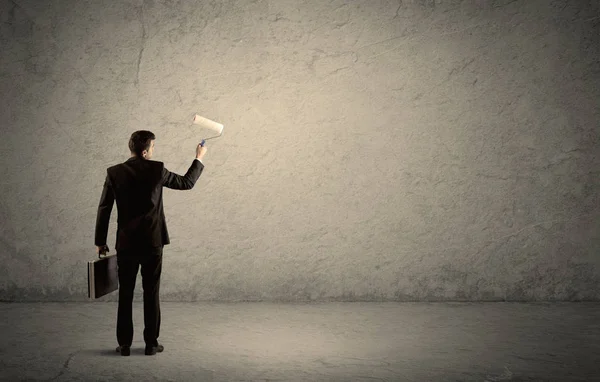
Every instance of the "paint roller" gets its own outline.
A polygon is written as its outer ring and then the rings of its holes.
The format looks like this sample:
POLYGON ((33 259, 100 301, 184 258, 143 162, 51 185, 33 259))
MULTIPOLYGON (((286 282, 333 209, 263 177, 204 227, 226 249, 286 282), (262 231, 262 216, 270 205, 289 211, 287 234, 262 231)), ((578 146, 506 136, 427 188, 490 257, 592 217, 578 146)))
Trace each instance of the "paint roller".
POLYGON ((200 145, 204 148, 205 141, 211 139, 216 138, 221 136, 224 128, 224 125, 211 120, 207 118, 201 116, 196 113, 193 120, 193 124, 198 125, 202 128, 209 130, 211 133, 215 133, 219 134, 214 136, 203 138, 200 145))

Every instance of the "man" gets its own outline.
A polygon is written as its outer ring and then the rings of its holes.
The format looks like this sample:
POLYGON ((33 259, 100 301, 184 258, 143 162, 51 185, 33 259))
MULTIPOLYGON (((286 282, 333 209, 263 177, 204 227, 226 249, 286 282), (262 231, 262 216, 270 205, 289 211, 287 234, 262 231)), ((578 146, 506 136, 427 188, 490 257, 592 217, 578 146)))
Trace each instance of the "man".
POLYGON ((118 224, 116 242, 119 285, 119 296, 117 322, 117 352, 124 356, 129 356, 133 337, 132 304, 137 273, 140 266, 142 275, 144 308, 144 327, 145 355, 153 355, 164 350, 164 346, 158 343, 160 324, 159 286, 162 267, 163 246, 170 243, 163 209, 162 186, 179 190, 191 190, 204 169, 202 161, 207 149, 200 144, 196 147, 196 156, 184 177, 167 170, 162 162, 151 160, 154 151, 155 135, 149 131, 142 130, 132 133, 129 143, 131 157, 125 162, 108 168, 98 209, 95 234, 95 243, 98 255, 105 255, 109 250, 106 244, 109 221, 114 201, 116 200, 118 215, 118 224))

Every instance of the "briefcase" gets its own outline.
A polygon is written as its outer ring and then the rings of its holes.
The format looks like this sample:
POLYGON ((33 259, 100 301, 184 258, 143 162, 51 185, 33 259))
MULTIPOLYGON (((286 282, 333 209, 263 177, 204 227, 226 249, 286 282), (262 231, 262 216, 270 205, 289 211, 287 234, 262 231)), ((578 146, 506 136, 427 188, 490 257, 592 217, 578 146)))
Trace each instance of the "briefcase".
POLYGON ((88 262, 88 297, 91 299, 96 299, 112 292, 118 289, 118 280, 117 255, 108 255, 88 262))

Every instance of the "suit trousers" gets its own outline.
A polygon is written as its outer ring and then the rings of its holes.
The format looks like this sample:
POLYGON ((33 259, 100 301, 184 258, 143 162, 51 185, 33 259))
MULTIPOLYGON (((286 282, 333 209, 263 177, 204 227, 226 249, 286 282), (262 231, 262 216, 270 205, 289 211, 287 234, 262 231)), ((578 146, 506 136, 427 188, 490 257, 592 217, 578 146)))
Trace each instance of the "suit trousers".
POLYGON ((132 312, 132 307, 135 285, 138 271, 141 265, 144 311, 144 340, 147 346, 157 346, 159 334, 161 317, 159 295, 160 280, 162 268, 163 245, 158 247, 142 248, 117 252, 118 277, 119 281, 119 292, 116 334, 119 346, 131 346, 134 334, 132 312))

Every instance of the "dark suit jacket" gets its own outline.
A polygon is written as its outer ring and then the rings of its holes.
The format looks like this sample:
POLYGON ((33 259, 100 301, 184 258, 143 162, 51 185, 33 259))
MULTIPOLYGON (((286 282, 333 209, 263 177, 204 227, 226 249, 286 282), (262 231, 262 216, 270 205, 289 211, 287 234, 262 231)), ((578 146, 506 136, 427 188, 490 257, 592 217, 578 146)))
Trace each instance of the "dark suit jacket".
POLYGON ((125 162, 108 168, 98 209, 95 234, 95 245, 102 246, 106 244, 110 216, 114 201, 116 200, 118 215, 118 225, 115 248, 117 252, 133 248, 162 246, 170 243, 163 207, 162 190, 163 186, 173 189, 184 190, 192 189, 203 170, 204 166, 200 161, 195 159, 184 176, 178 175, 167 170, 162 162, 135 157, 131 157, 125 162))

